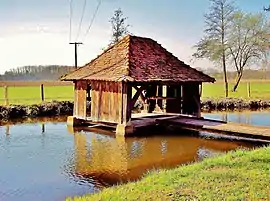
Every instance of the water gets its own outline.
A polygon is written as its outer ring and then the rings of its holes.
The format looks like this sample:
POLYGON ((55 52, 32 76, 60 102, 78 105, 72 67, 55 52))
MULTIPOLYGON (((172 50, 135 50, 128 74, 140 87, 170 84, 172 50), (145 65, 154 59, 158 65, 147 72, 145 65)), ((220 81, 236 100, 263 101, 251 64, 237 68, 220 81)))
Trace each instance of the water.
MULTIPOLYGON (((110 132, 101 133, 85 131, 75 131, 67 127, 64 119, 60 118, 51 122, 45 119, 40 121, 32 122, 20 123, 8 126, 0 126, 0 201, 24 201, 33 200, 46 201, 63 200, 69 196, 81 195, 95 192, 105 187, 115 184, 138 179, 148 171, 161 168, 172 168, 184 163, 188 163, 200 160, 206 157, 214 156, 217 154, 240 148, 252 148, 258 146, 250 142, 220 138, 220 136, 216 138, 206 139, 211 134, 203 133, 199 135, 191 135, 183 131, 174 135, 167 133, 150 137, 130 138, 114 138, 110 132)), ((252 113, 247 114, 233 113, 227 115, 226 119, 261 125, 270 125, 266 120, 270 118, 270 112, 252 113)), ((215 114, 204 114, 204 116, 217 119, 225 118, 224 112, 215 114)))
POLYGON ((262 126, 270 126, 270 120, 269 122, 270 116, 270 110, 264 110, 262 111, 250 111, 238 112, 234 112, 230 113, 222 112, 209 113, 203 114, 204 117, 214 119, 220 120, 233 122, 246 124, 262 126))

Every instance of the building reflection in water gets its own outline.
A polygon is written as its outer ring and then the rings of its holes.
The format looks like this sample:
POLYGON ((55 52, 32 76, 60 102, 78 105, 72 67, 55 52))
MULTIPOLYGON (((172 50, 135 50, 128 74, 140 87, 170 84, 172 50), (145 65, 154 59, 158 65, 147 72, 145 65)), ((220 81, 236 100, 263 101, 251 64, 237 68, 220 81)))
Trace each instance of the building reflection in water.
POLYGON ((133 137, 126 138, 120 137, 113 137, 113 135, 105 135, 113 133, 100 134, 89 132, 85 133, 77 131, 74 135, 75 152, 72 161, 73 165, 69 164, 70 175, 92 183, 96 182, 102 186, 109 186, 114 184, 121 183, 138 179, 147 172, 154 169, 167 168, 172 168, 182 164, 188 163, 200 160, 206 157, 212 156, 218 153, 229 151, 242 147, 249 148, 253 147, 253 145, 237 141, 235 142, 222 140, 206 139, 186 135, 170 136, 167 134, 160 136, 153 136, 148 138, 144 137, 139 138, 133 137))

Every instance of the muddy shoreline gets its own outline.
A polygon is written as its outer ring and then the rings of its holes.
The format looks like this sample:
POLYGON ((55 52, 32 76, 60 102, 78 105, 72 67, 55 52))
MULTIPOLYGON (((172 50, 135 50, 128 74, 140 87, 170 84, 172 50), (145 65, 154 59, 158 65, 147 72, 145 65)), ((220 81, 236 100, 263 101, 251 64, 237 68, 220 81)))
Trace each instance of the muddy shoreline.
MULTIPOLYGON (((59 102, 55 101, 53 102, 31 105, 20 105, 0 106, 0 121, 6 121, 16 119, 26 118, 31 117, 31 118, 40 117, 51 117, 67 115, 73 115, 73 102, 67 101, 63 101, 59 102)), ((233 111, 250 110, 254 110, 265 109, 270 108, 270 100, 254 100, 234 99, 229 98, 225 99, 205 99, 201 101, 201 108, 202 112, 223 111, 233 111)), ((133 109, 138 112, 142 110, 143 104, 141 101, 137 101, 133 109)), ((87 110, 90 111, 91 102, 87 102, 87 110)))

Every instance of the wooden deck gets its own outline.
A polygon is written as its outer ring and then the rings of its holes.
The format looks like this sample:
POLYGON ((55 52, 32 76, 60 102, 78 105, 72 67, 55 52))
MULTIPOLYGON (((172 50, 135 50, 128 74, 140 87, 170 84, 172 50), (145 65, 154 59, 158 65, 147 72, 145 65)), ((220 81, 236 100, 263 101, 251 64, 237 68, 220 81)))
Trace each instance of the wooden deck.
MULTIPOLYGON (((228 135, 245 137, 248 138, 253 138, 266 140, 270 140, 270 127, 254 126, 251 125, 234 123, 215 120, 211 119, 199 118, 191 116, 178 114, 164 113, 140 113, 136 114, 132 114, 132 124, 136 130, 137 128, 141 128, 149 126, 162 125, 170 125, 178 127, 182 129, 191 130, 204 131, 208 131, 216 133, 220 133, 228 135)), ((116 128, 116 124, 106 123, 97 123, 91 122, 91 119, 88 119, 89 124, 94 127, 98 126, 112 128, 112 129, 116 128)))
POLYGON ((208 119, 200 119, 192 118, 178 117, 178 118, 163 120, 162 121, 163 124, 165 120, 167 124, 180 126, 181 128, 191 130, 205 131, 216 132, 228 135, 239 136, 243 137, 252 138, 265 139, 270 140, 270 127, 256 126, 251 125, 234 123, 230 122, 225 122, 208 119))

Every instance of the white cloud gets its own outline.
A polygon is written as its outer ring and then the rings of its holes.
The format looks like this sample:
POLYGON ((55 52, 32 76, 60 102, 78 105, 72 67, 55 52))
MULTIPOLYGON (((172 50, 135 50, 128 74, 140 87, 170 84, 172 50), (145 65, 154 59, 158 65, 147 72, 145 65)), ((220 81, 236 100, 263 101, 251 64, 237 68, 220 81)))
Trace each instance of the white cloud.
MULTIPOLYGON (((68 44, 68 27, 58 26, 55 24, 51 24, 48 26, 45 24, 41 25, 24 25, 9 27, 9 34, 2 34, 2 38, 0 35, 0 50, 1 60, 0 73, 3 73, 9 69, 27 65, 46 65, 50 64, 69 65, 74 65, 74 46, 68 44)), ((193 41, 188 41, 182 38, 171 35, 167 36, 163 36, 158 30, 153 30, 156 28, 150 28, 141 27, 135 34, 141 36, 151 37, 176 56, 181 60, 194 67, 206 68, 212 65, 207 61, 198 61, 194 63, 191 63, 192 53, 195 51, 191 48, 194 44, 193 41)), ((83 45, 79 46, 78 51, 78 65, 84 65, 101 53, 103 48, 106 48, 110 39, 110 27, 105 27, 95 26, 86 37, 83 45)), ((82 31, 81 39, 84 36, 82 31)))
MULTIPOLYGON (((45 32, 43 31, 32 29, 29 32, 29 28, 22 33, 18 33, 14 34, 6 35, 0 38, 0 50, 1 60, 0 73, 2 73, 9 69, 27 65, 46 65, 50 64, 69 65, 74 65, 74 47, 68 44, 69 43, 67 35, 60 32, 50 32, 49 30, 45 32)), ((105 31, 101 29, 96 28, 95 31, 91 32, 87 38, 86 44, 79 47, 78 49, 79 65, 83 65, 96 56, 106 44, 108 37, 105 31)))

